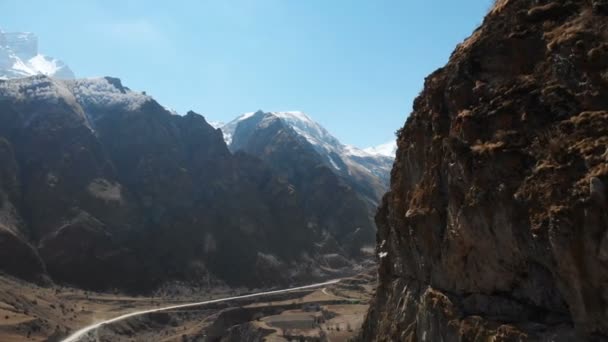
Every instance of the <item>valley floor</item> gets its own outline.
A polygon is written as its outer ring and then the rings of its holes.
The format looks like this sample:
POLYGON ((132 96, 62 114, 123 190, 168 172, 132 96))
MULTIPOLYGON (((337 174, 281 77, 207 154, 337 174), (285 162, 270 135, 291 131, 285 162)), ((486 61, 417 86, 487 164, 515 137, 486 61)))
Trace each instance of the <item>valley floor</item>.
MULTIPOLYGON (((317 341, 346 341, 355 336, 362 323, 374 288, 375 276, 368 274, 361 274, 324 287, 230 301, 140 315, 103 326, 81 340, 108 341, 282 341, 296 340, 317 341)), ((222 289, 203 295, 190 295, 151 297, 134 297, 103 293, 93 293, 71 288, 53 287, 41 287, 12 278, 0 276, 0 341, 6 342, 23 341, 61 341, 75 331, 91 324, 136 311, 151 309, 237 295, 239 291, 222 289)))

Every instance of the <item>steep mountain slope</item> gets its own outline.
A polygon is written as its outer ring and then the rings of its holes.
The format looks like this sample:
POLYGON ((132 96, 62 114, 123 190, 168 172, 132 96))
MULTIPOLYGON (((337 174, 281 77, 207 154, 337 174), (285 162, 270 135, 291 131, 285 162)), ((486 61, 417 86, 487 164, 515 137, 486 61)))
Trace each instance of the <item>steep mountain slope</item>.
POLYGON ((606 203, 608 176, 608 5, 604 0, 572 1, 499 0, 479 28, 454 51, 448 64, 427 77, 423 93, 415 100, 413 112, 399 135, 397 157, 391 177, 391 187, 377 216, 380 282, 375 301, 368 315, 362 341, 583 341, 608 340, 608 207, 606 203))
POLYGON ((6 79, 26 77, 40 74, 63 79, 73 79, 74 75, 70 68, 64 63, 57 59, 43 55, 38 53, 38 39, 34 34, 25 32, 6 33, 0 30, 0 79, 6 79))
POLYGON ((319 153, 294 129, 280 117, 269 113, 258 112, 239 122, 234 134, 230 148, 234 151, 242 151, 260 158, 276 171, 280 178, 288 182, 294 195, 309 219, 308 226, 325 234, 327 240, 335 241, 331 245, 341 245, 348 249, 347 254, 356 256, 363 245, 372 243, 375 233, 375 229, 368 213, 368 207, 365 201, 347 184, 327 166, 319 153))
MULTIPOLYGON (((276 112, 266 113, 260 111, 253 113, 247 113, 221 127, 226 141, 233 151, 241 147, 233 146, 232 143, 239 125, 255 116, 270 115, 277 118, 295 134, 299 136, 298 142, 314 150, 320 161, 349 185, 354 188, 357 193, 368 202, 370 209, 374 211, 381 197, 388 187, 388 176, 394 160, 393 156, 377 153, 369 153, 351 146, 344 145, 324 128, 302 112, 276 112)), ((240 138, 241 145, 246 146, 246 139, 240 138)))
POLYGON ((0 270, 31 280, 44 280, 47 271, 52 279, 88 288, 105 289, 117 287, 144 291, 171 279, 205 283, 219 279, 233 285, 265 285, 296 280, 300 277, 323 276, 325 271, 320 266, 324 259, 321 243, 326 236, 308 225, 310 212, 304 212, 290 185, 259 159, 241 153, 231 154, 223 140, 221 131, 210 127, 202 116, 191 112, 184 116, 174 115, 148 96, 131 91, 114 78, 63 81, 42 76, 0 82, 0 257, 0 270))

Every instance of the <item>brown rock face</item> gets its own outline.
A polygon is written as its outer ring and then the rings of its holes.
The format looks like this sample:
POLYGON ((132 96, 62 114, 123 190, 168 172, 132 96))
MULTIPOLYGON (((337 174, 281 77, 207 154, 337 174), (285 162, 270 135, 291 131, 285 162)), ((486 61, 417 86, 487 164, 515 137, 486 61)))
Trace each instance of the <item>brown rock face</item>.
POLYGON ((504 0, 497 2, 479 29, 455 50, 448 64, 426 78, 424 91, 414 104, 414 110, 398 137, 399 149, 391 178, 391 190, 385 197, 377 216, 380 284, 362 336, 363 341, 449 341, 588 340, 602 340, 608 337, 608 157, 608 20, 605 1, 560 1, 504 0))

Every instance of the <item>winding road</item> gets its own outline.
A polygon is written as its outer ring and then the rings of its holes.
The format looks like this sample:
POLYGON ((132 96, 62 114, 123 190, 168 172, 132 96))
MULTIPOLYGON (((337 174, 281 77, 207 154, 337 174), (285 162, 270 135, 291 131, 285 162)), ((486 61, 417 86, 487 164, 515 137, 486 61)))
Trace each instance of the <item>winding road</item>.
POLYGON ((192 303, 182 304, 146 310, 137 311, 89 325, 75 332, 63 340, 62 342, 76 342, 85 337, 90 333, 103 326, 133 317, 146 314, 176 309, 192 307, 215 303, 235 300, 262 296, 283 293, 300 290, 314 288, 338 283, 341 279, 331 280, 331 281, 286 289, 263 292, 238 296, 205 301, 192 303))

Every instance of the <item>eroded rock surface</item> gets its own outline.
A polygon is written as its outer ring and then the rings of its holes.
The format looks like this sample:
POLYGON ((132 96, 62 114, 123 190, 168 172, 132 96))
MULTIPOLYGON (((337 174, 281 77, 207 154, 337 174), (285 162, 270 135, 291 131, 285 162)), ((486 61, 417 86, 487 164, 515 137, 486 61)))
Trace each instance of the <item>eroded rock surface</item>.
POLYGON ((379 287, 362 336, 363 341, 456 341, 581 340, 604 340, 608 337, 608 209, 606 200, 608 179, 608 21, 606 1, 559 1, 498 0, 480 28, 454 51, 448 64, 427 77, 423 93, 415 100, 414 111, 399 134, 397 158, 392 174, 391 188, 378 212, 379 287))

